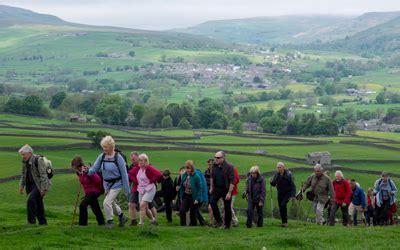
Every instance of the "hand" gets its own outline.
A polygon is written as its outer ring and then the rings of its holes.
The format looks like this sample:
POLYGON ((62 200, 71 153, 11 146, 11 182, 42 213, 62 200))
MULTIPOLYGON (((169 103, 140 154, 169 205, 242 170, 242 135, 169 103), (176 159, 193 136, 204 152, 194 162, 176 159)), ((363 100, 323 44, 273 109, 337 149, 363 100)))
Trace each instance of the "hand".
POLYGON ((19 188, 19 193, 22 194, 23 194, 23 188, 19 188))
POLYGON ((194 204, 198 204, 199 203, 196 199, 194 202, 194 204))
POLYGON ((180 187, 181 186, 177 186, 176 188, 176 192, 177 190, 179 193, 180 187))
POLYGON ((259 207, 262 207, 263 206, 263 202, 261 200, 258 204, 259 207))
POLYGON ((225 198, 225 200, 231 200, 231 194, 232 193, 228 192, 225 198))
POLYGON ((270 177, 269 182, 272 183, 273 179, 271 178, 270 177))
POLYGON ((47 193, 47 191, 42 191, 41 194, 42 199, 47 193))

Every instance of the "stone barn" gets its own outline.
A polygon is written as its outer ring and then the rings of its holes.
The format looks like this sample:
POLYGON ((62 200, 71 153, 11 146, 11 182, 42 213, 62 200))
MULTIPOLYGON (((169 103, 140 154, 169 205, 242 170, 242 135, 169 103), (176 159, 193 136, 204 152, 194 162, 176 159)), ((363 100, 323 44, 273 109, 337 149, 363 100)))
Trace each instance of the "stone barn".
POLYGON ((326 165, 330 165, 331 163, 331 155, 330 153, 325 151, 326 152, 315 152, 309 153, 305 155, 306 161, 311 164, 317 164, 326 165))

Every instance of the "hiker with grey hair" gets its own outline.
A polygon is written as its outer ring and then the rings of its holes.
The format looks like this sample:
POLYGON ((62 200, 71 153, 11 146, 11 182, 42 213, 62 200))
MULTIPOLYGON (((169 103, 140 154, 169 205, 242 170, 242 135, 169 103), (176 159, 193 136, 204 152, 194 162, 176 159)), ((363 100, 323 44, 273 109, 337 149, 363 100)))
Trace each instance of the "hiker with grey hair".
POLYGON ((47 221, 45 215, 43 199, 49 190, 51 183, 48 177, 47 172, 46 165, 44 161, 44 157, 37 155, 33 154, 33 149, 27 144, 20 148, 18 152, 22 158, 22 174, 20 179, 19 192, 23 194, 24 187, 28 196, 27 203, 27 216, 28 224, 36 224, 36 216, 40 225, 47 225, 47 221))
POLYGON ((313 201, 313 205, 316 216, 316 223, 320 225, 325 223, 323 216, 323 211, 326 204, 330 201, 331 204, 335 202, 335 192, 331 181, 329 177, 323 173, 323 167, 319 164, 314 165, 314 174, 308 177, 302 188, 302 192, 311 187, 311 190, 307 192, 307 199, 313 201))
POLYGON ((348 225, 349 215, 349 206, 351 201, 352 195, 352 190, 350 186, 350 183, 345 179, 343 174, 342 171, 338 170, 335 174, 335 179, 332 183, 335 191, 335 201, 330 208, 329 215, 329 225, 334 226, 335 222, 335 219, 336 211, 340 208, 342 212, 342 222, 343 226, 347 226, 348 225))
POLYGON ((278 194, 278 198, 279 210, 282 222, 281 227, 288 227, 287 210, 287 204, 291 198, 294 198, 296 194, 296 189, 291 172, 285 169, 284 163, 278 161, 277 166, 277 171, 274 176, 274 177, 270 179, 270 183, 272 187, 277 187, 278 194))
POLYGON ((373 191, 375 195, 376 204, 375 211, 376 218, 378 225, 387 225, 389 222, 388 214, 390 209, 392 205, 396 203, 396 197, 397 189, 395 184, 391 178, 390 180, 388 173, 382 171, 381 178, 376 181, 374 187, 373 191))

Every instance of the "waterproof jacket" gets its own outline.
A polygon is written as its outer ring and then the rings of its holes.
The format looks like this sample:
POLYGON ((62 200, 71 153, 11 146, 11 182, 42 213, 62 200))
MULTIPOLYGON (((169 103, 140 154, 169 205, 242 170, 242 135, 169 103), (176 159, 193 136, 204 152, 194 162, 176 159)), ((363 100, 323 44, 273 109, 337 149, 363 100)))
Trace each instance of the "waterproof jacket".
POLYGON ((355 189, 352 190, 352 201, 353 205, 357 206, 361 206, 362 208, 366 208, 366 199, 365 194, 362 188, 358 186, 356 186, 355 189))
POLYGON ((335 200, 335 193, 332 182, 328 176, 324 174, 322 176, 318 177, 314 174, 309 177, 308 178, 304 184, 304 190, 305 190, 310 187, 315 196, 314 201, 317 201, 326 204, 329 199, 334 202, 335 200))
POLYGON ((290 193, 291 197, 295 197, 296 193, 296 186, 295 186, 291 172, 285 169, 283 174, 281 176, 281 174, 277 172, 274 176, 272 180, 271 185, 277 187, 278 194, 283 195, 290 193))
MULTIPOLYGON (((229 190, 230 185, 234 185, 235 183, 235 178, 234 169, 233 165, 232 165, 226 161, 224 161, 221 165, 221 166, 223 170, 225 185, 226 190, 229 190)), ((216 182, 215 169, 219 167, 218 164, 213 164, 211 172, 211 178, 212 184, 215 189, 216 186, 216 182)))
POLYGON ((166 179, 165 180, 162 176, 161 185, 161 194, 164 200, 164 204, 166 202, 170 202, 173 200, 174 196, 174 185, 172 180, 170 177, 166 179))
MULTIPOLYGON (((378 207, 380 207, 382 203, 382 195, 381 190, 384 183, 382 179, 378 179, 375 183, 373 192, 376 194, 376 203, 378 207)), ((392 205, 396 202, 396 198, 397 188, 394 182, 389 178, 388 179, 389 193, 390 201, 390 205, 392 205)))
POLYGON ((338 181, 334 180, 333 183, 334 188, 336 197, 336 204, 341 205, 344 203, 344 204, 349 205, 351 201, 352 194, 352 190, 348 180, 344 179, 340 180, 342 181, 338 181))
POLYGON ((94 175, 89 176, 85 174, 81 174, 77 173, 78 176, 81 184, 83 187, 85 194, 94 193, 102 193, 102 186, 101 188, 102 182, 101 177, 96 173, 92 174, 94 175))
POLYGON ((200 202, 207 203, 208 201, 208 189, 205 177, 201 171, 197 169, 195 170, 195 174, 197 174, 200 178, 202 189, 202 201, 200 202))
POLYGON ((266 186, 264 177, 258 175, 258 178, 254 178, 250 176, 247 182, 246 187, 246 192, 248 195, 248 202, 251 203, 256 202, 260 202, 260 200, 263 204, 265 202, 266 190, 266 186))
MULTIPOLYGON (((201 180, 197 173, 195 173, 190 175, 189 174, 190 178, 191 189, 193 200, 193 201, 197 200, 199 202, 203 202, 202 193, 202 189, 201 180)), ((188 175, 187 173, 184 173, 181 178, 180 185, 180 198, 183 199, 183 196, 185 192, 185 188, 183 185, 188 175)))
MULTIPOLYGON (((48 191, 51 185, 51 181, 48 179, 47 170, 44 161, 43 157, 33 154, 31 158, 28 160, 28 164, 32 166, 31 170, 34 183, 40 192, 44 192, 48 191), (35 160, 38 156, 38 166, 35 166, 35 160)), ((21 189, 25 188, 26 184, 27 174, 27 163, 23 159, 22 164, 22 172, 20 180, 20 187, 21 189)))

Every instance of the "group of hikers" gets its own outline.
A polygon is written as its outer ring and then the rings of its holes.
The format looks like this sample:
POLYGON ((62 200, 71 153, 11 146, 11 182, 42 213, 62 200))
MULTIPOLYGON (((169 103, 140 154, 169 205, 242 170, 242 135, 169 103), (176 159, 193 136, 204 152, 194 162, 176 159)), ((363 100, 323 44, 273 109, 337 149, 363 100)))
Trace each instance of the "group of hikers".
MULTIPOLYGON (((228 229, 239 225, 238 219, 235 213, 234 204, 238 191, 239 176, 237 168, 225 159, 225 153, 221 151, 215 153, 214 158, 207 160, 207 168, 204 173, 195 167, 194 161, 188 160, 173 181, 169 170, 161 171, 151 165, 148 155, 135 152, 130 153, 130 163, 129 167, 122 153, 116 149, 112 136, 105 136, 101 142, 102 152, 92 166, 87 166, 81 156, 75 156, 71 162, 71 167, 75 170, 85 195, 79 206, 79 225, 83 226, 88 225, 88 206, 90 206, 96 218, 98 224, 110 228, 114 228, 114 216, 118 216, 118 223, 122 228, 129 220, 118 204, 118 195, 123 192, 128 199, 130 226, 144 225, 147 216, 152 225, 158 225, 157 210, 153 203, 155 197, 162 197, 168 224, 172 222, 173 209, 179 214, 180 226, 193 226, 197 225, 228 229), (204 219, 200 211, 203 206, 208 211, 209 223, 204 219), (97 199, 104 193, 103 209, 105 217, 97 199), (161 186, 158 191, 156 186, 161 186)), ((277 188, 277 197, 282 227, 288 227, 287 205, 290 200, 302 200, 305 192, 308 200, 312 201, 316 224, 334 225, 336 221, 336 212, 340 208, 342 212, 342 222, 344 226, 357 225, 358 217, 366 225, 382 225, 393 224, 393 216, 396 211, 396 185, 384 171, 372 189, 368 189, 367 196, 355 179, 347 180, 341 171, 336 171, 333 182, 320 164, 314 165, 314 172, 301 186, 300 190, 297 194, 293 176, 283 163, 279 161, 276 173, 269 181, 270 185, 277 188), (328 210, 328 219, 324 218, 324 209, 328 210)), ((44 157, 33 153, 33 149, 28 145, 24 145, 19 151, 23 164, 19 190, 22 194, 25 188, 27 195, 27 219, 29 224, 36 224, 36 217, 40 225, 47 225, 43 199, 49 190, 51 183, 49 173, 48 160, 44 157)), ((263 227, 264 209, 266 194, 266 181, 258 166, 252 166, 247 175, 246 188, 242 196, 248 202, 246 227, 250 228, 254 225, 263 227)))

